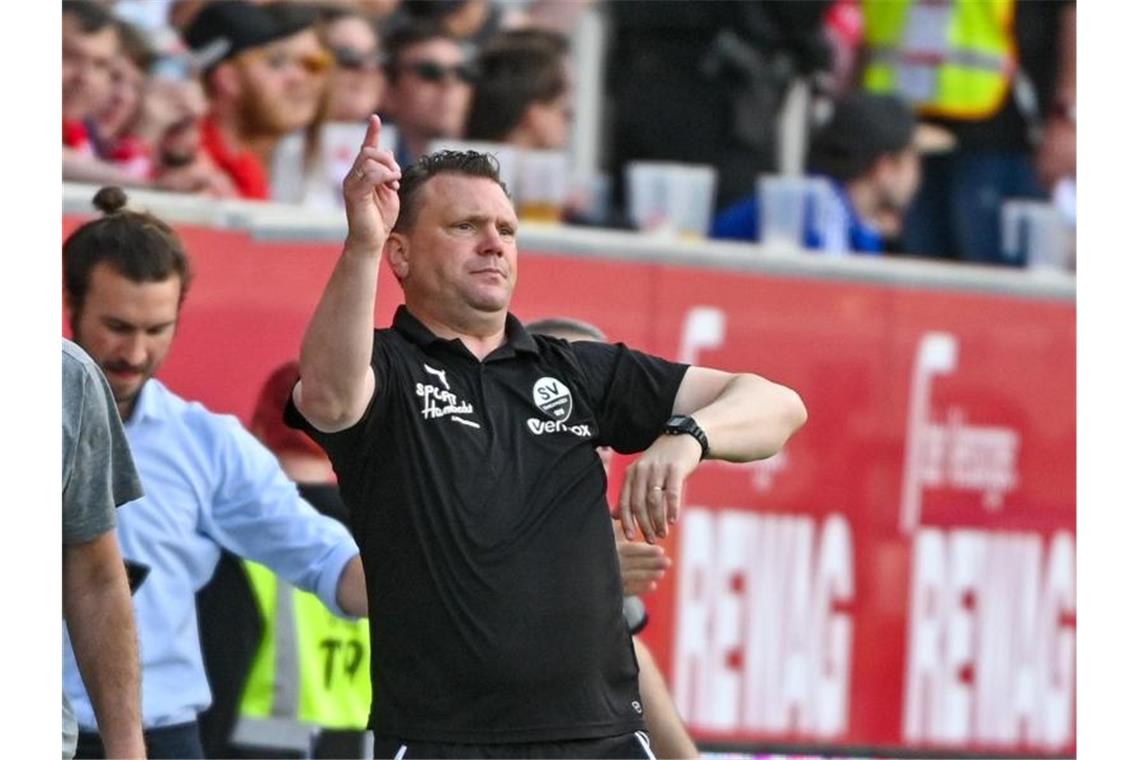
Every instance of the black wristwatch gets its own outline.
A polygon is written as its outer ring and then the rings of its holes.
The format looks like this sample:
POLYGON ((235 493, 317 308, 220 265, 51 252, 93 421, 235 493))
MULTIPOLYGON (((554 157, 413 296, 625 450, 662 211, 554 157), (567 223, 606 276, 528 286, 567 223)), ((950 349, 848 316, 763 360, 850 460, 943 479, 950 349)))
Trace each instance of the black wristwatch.
POLYGON ((688 434, 694 437, 699 443, 701 447, 701 460, 707 458, 709 451, 709 444, 706 434, 691 416, 681 415, 674 415, 667 420, 664 426, 663 434, 672 435, 688 434))

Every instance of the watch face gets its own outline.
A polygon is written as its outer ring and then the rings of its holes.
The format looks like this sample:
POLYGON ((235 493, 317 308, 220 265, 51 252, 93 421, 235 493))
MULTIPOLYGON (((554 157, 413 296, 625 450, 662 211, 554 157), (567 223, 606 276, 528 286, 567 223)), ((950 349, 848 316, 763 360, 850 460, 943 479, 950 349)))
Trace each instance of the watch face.
POLYGON ((676 415, 669 418, 666 423, 666 426, 671 427, 677 427, 681 426, 685 424, 687 419, 684 415, 676 415))

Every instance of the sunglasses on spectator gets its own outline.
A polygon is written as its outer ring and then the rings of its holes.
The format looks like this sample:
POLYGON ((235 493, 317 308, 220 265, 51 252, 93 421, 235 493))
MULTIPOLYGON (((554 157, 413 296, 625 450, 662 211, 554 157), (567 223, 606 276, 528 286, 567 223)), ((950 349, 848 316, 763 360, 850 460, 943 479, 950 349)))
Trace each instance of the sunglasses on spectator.
POLYGON ((333 64, 334 60, 332 55, 325 51, 302 54, 291 54, 283 50, 272 50, 268 51, 252 50, 246 53, 261 58, 269 67, 275 70, 280 70, 294 63, 303 68, 310 74, 321 74, 328 70, 333 64))
POLYGON ((434 61, 421 61, 402 65, 401 70, 413 72, 419 79, 436 84, 442 82, 450 75, 467 84, 473 84, 477 78, 477 70, 469 64, 464 63, 447 66, 434 61))
POLYGON ((348 47, 333 47, 332 53, 338 67, 354 71, 377 70, 384 62, 384 54, 378 51, 367 53, 348 47))

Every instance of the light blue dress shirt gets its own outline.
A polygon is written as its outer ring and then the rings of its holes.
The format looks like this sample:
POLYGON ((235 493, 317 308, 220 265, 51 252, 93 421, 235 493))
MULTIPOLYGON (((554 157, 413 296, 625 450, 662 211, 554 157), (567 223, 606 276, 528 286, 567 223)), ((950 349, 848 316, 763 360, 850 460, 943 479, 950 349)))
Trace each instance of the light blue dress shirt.
MULTIPOLYGON (((148 729, 193 721, 211 702, 199 640, 194 594, 211 579, 223 548, 263 564, 293 585, 316 594, 332 611, 347 617, 335 601, 338 579, 347 562, 359 551, 347 530, 339 522, 321 515, 301 498, 296 487, 282 472, 275 457, 231 416, 212 413, 200 404, 181 399, 156 379, 146 382, 131 417, 124 426, 146 496, 119 509, 117 535, 123 558, 149 566, 150 573, 132 599, 140 646, 143 728, 148 729)), ((96 731, 95 717, 64 630, 64 687, 82 730, 96 731)))

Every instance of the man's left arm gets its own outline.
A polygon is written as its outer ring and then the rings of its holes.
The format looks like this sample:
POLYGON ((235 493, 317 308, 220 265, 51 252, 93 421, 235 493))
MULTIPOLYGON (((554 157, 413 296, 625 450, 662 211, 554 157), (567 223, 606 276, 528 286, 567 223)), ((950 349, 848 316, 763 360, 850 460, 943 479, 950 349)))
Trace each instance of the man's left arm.
POLYGON ((367 595, 361 555, 357 554, 346 563, 338 581, 336 595, 337 604, 348 614, 355 617, 368 617, 367 595))
POLYGON ((363 572, 359 550, 345 526, 335 519, 322 515, 302 498, 295 484, 289 480, 272 454, 234 419, 228 417, 213 434, 218 436, 216 457, 221 469, 210 509, 202 511, 203 530, 223 546, 239 556, 263 564, 289 583, 317 595, 334 614, 350 617, 362 617, 368 614, 363 572))
MULTIPOLYGON (((690 416, 704 432, 708 443, 708 458, 736 462, 745 462, 768 458, 779 452, 788 440, 807 420, 806 408, 795 391, 750 373, 735 374, 694 366, 687 370, 674 399, 673 414, 690 416)), ((638 526, 649 543, 668 534, 668 525, 675 523, 679 516, 683 483, 701 461, 702 446, 694 436, 662 434, 626 472, 619 503, 620 516, 626 537, 632 541, 638 526)))

